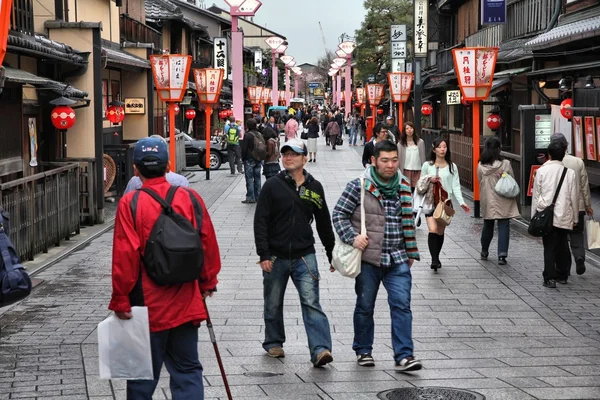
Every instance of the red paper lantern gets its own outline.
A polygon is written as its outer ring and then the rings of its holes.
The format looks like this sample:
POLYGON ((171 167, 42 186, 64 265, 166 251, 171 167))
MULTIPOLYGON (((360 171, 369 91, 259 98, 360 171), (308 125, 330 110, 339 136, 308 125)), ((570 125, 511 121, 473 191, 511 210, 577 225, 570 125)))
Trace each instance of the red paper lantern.
POLYGON ((571 108, 573 105, 573 101, 571 98, 567 99, 566 99, 561 102, 560 109, 561 115, 565 118, 569 120, 573 117, 573 110, 572 112, 571 108))
POLYGON ((421 109, 421 113, 426 116, 428 116, 432 114, 433 110, 433 108, 431 104, 423 104, 421 109))
POLYGON ((220 111, 218 115, 220 119, 224 119, 228 116, 227 115, 225 110, 221 110, 223 111, 220 111))
POLYGON ((74 124, 76 120, 76 116, 74 111, 71 107, 64 105, 56 106, 51 113, 51 120, 55 128, 62 130, 66 130, 71 128, 74 124))
POLYGON ((377 113, 378 115, 382 115, 383 113, 383 109, 377 109, 377 113))
POLYGON ((176 114, 177 116, 180 112, 180 108, 178 104, 175 104, 174 109, 175 116, 176 114))
POLYGON ((232 109, 228 109, 227 111, 226 109, 227 116, 232 116, 233 114, 233 113, 232 109))
POLYGON ((196 115, 196 111, 193 109, 187 109, 185 113, 185 118, 189 120, 193 120, 194 119, 196 115))
POLYGON ((500 129, 502 122, 503 122, 501 116, 497 114, 490 114, 487 119, 486 121, 489 128, 493 130, 497 130, 500 129))
POLYGON ((355 109, 356 108, 360 108, 361 106, 361 104, 357 102, 354 104, 355 109))
POLYGON ((123 107, 116 105, 112 105, 108 107, 107 112, 107 117, 110 122, 115 125, 119 124, 120 123, 124 120, 125 115, 123 107))

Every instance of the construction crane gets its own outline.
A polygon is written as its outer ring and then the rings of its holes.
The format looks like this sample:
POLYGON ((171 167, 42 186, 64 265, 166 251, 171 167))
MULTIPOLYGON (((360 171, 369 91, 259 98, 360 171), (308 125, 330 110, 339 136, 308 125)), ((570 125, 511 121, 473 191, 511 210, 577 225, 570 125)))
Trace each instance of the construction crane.
POLYGON ((325 35, 320 21, 318 21, 322 38, 326 55, 328 54, 328 49, 327 47, 325 35))

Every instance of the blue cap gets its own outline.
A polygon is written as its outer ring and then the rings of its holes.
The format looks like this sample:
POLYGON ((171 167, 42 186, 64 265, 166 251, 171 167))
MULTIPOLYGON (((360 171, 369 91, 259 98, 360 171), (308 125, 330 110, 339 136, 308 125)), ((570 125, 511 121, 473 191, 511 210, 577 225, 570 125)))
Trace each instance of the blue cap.
POLYGON ((169 154, 166 142, 162 139, 152 137, 139 140, 134 148, 133 161, 135 165, 142 165, 146 166, 167 164, 169 160, 169 154))

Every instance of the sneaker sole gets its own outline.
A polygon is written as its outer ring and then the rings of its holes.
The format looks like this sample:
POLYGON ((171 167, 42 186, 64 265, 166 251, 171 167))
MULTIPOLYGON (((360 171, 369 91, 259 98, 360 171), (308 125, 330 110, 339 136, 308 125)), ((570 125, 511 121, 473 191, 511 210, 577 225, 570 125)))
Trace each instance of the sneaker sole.
POLYGON ((420 370, 422 369, 422 364, 415 364, 407 367, 404 367, 396 366, 395 369, 397 372, 410 372, 420 370))
POLYGON ((375 362, 373 361, 367 361, 365 362, 358 362, 359 367, 360 366, 367 367, 373 367, 375 366, 375 362))
POLYGON ((333 358, 331 354, 329 354, 324 356, 319 359, 314 363, 314 367, 321 367, 333 361, 333 358))

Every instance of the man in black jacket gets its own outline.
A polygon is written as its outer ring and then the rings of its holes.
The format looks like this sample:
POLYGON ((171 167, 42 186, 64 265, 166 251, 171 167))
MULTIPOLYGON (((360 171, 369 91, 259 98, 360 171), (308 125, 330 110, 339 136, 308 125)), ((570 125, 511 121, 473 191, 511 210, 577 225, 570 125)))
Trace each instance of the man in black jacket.
POLYGON ((280 149, 285 170, 274 177, 266 181, 259 198, 255 214, 254 227, 255 242, 263 274, 264 297, 265 340, 262 346, 272 358, 284 357, 283 345, 285 341, 285 333, 283 317, 283 305, 286 286, 290 276, 299 293, 303 316, 312 362, 315 367, 321 367, 333 360, 331 353, 332 346, 329 322, 321 307, 319 300, 319 274, 314 244, 315 243, 311 223, 315 219, 319 236, 325 248, 330 264, 335 240, 331 220, 322 185, 303 169, 307 161, 307 149, 302 140, 292 138, 280 149))
POLYGON ((261 189, 261 169, 263 160, 257 159, 255 150, 257 137, 262 136, 257 129, 257 121, 251 118, 246 121, 246 125, 247 131, 241 143, 241 155, 244 166, 246 185, 247 190, 246 199, 241 202, 245 204, 251 204, 255 203, 259 197, 261 189))

